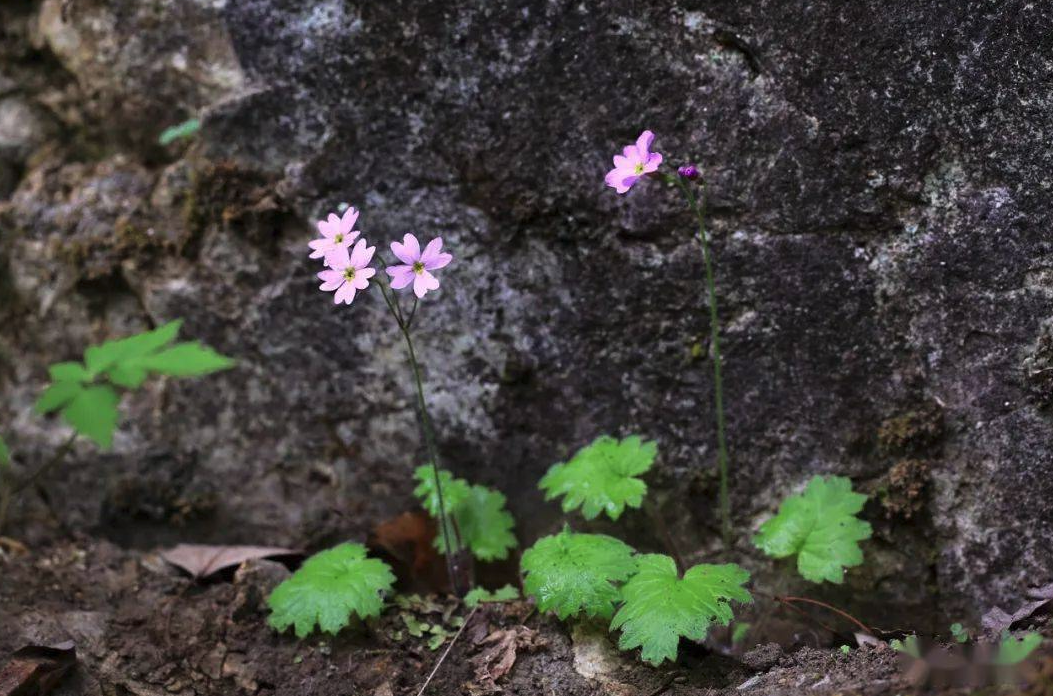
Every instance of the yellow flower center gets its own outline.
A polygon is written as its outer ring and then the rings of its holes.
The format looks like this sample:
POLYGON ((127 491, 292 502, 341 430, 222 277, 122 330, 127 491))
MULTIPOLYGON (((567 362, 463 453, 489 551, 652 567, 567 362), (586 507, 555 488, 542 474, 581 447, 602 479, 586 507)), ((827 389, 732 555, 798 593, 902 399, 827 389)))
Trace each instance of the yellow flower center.
POLYGON ((334 239, 336 243, 342 243, 343 239, 344 239, 344 235, 340 233, 338 233, 335 237, 334 239))
POLYGON ((352 267, 348 267, 343 271, 343 276, 346 281, 353 281, 355 278, 355 273, 356 269, 352 267))
POLYGON ((635 165, 634 169, 634 173, 638 175, 642 174, 644 171, 644 165, 643 163, 639 163, 635 165))
POLYGON ((412 269, 414 274, 418 275, 422 275, 425 269, 423 262, 418 261, 413 264, 412 269))

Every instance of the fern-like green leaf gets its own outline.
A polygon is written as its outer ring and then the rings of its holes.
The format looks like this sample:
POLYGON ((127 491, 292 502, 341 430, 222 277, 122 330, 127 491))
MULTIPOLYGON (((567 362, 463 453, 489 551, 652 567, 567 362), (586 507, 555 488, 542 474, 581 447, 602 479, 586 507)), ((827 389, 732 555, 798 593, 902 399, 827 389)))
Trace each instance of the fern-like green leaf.
POLYGON ((100 448, 107 449, 112 445, 113 434, 116 428, 119 416, 118 409, 119 397, 112 387, 105 385, 96 385, 81 390, 62 410, 63 417, 78 433, 94 441, 100 448))
POLYGON ((706 564, 693 566, 680 578, 673 558, 658 554, 648 554, 638 557, 639 571, 621 588, 624 602, 611 623, 611 630, 622 629, 618 647, 624 650, 642 647, 641 658, 655 666, 667 659, 676 660, 680 636, 697 641, 703 640, 712 624, 728 625, 733 617, 730 601, 748 603, 753 599, 742 586, 749 578, 749 573, 735 564, 713 565, 706 564))
POLYGON ((635 477, 650 469, 657 454, 657 447, 654 442, 643 442, 639 436, 631 436, 619 441, 609 436, 602 436, 582 449, 568 462, 553 465, 539 483, 547 501, 563 495, 562 510, 569 512, 579 507, 585 519, 592 520, 604 511, 613 520, 617 520, 626 507, 639 508, 647 488, 645 482, 635 477))
POLYGON ((272 613, 268 623, 281 633, 292 625, 298 638, 306 638, 317 626, 324 632, 334 634, 348 625, 352 614, 365 618, 379 615, 383 607, 383 598, 396 580, 388 565, 377 559, 367 558, 365 547, 360 544, 346 543, 317 554, 306 560, 299 570, 275 588, 267 600, 272 613))
POLYGON ((560 533, 540 539, 522 554, 521 568, 525 576, 523 585, 526 593, 535 597, 540 611, 554 611, 561 620, 581 613, 591 616, 612 617, 616 605, 622 598, 617 585, 630 577, 637 570, 633 549, 619 540, 605 535, 572 533, 565 527, 560 533))
POLYGON ((814 476, 802 494, 791 496, 782 502, 777 515, 764 523, 753 539, 755 546, 776 559, 797 555, 798 570, 805 579, 818 583, 826 580, 841 584, 846 568, 861 565, 864 556, 857 542, 867 539, 871 536, 871 525, 855 517, 865 504, 866 496, 852 491, 850 479, 842 477, 825 477, 814 476))

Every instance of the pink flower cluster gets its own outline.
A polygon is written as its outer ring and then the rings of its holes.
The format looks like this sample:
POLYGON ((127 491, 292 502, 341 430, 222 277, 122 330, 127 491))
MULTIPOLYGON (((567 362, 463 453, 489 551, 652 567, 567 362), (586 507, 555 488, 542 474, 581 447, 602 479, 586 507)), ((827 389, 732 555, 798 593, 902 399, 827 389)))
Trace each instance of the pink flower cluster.
MULTIPOLYGON (((371 265, 376 249, 363 239, 358 239, 360 232, 354 229, 360 212, 351 206, 339 217, 331 212, 327 219, 318 222, 317 227, 321 237, 309 242, 310 258, 321 258, 327 269, 317 273, 322 282, 320 290, 334 293, 334 303, 350 305, 358 292, 365 290, 377 271, 371 265)), ((400 263, 386 267, 392 289, 401 289, 411 285, 417 298, 423 298, 428 292, 439 289, 439 281, 432 272, 448 265, 452 260, 452 255, 441 251, 443 243, 441 237, 433 238, 422 250, 416 236, 407 233, 401 242, 392 242, 389 247, 400 263)))

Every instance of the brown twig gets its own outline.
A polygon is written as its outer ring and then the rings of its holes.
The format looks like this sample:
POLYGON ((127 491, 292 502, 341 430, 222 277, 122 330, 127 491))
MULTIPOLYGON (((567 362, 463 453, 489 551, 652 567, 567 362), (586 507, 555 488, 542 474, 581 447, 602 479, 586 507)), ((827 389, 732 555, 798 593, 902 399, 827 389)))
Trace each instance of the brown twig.
POLYGON ((667 690, 671 686, 678 675, 674 673, 670 675, 657 687, 647 694, 647 696, 658 696, 667 690))
POLYGON ((818 606, 826 609, 835 613, 849 621, 859 628, 865 633, 869 635, 873 635, 873 630, 851 615, 844 611, 827 603, 817 600, 803 597, 785 596, 776 596, 775 600, 783 603, 796 602, 806 603, 818 606))
POLYGON ((475 606, 467 616, 448 646, 439 659, 431 672, 418 692, 416 696, 422 696, 432 680, 459 638, 474 616, 479 606, 475 606))

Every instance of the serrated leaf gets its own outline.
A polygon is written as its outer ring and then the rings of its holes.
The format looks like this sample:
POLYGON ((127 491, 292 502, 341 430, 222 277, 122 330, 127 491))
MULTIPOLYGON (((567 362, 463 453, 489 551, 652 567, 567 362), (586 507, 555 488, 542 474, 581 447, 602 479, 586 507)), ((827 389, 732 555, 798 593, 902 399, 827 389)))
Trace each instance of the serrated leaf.
POLYGON ((633 549, 619 540, 605 535, 571 533, 566 527, 561 533, 540 539, 522 554, 521 568, 525 576, 523 586, 526 594, 534 596, 541 611, 554 611, 561 620, 580 613, 609 619, 621 597, 617 584, 629 578, 637 569, 633 549))
POLYGON ((807 580, 818 583, 827 580, 834 583, 842 583, 845 568, 861 565, 864 555, 857 542, 871 537, 871 526, 854 515, 861 511, 867 499, 865 495, 852 492, 850 479, 842 477, 825 477, 815 476, 808 483, 804 493, 790 497, 783 501, 776 516, 764 523, 753 539, 755 546, 776 559, 797 555, 798 572, 807 580))
POLYGON ((621 589, 624 602, 611 623, 611 630, 622 629, 618 647, 624 650, 642 647, 641 658, 655 666, 667 659, 675 661, 680 637, 702 641, 713 623, 728 626, 733 617, 731 601, 747 603, 753 599, 742 586, 749 578, 749 573, 735 564, 713 565, 705 564, 693 566, 680 578, 673 558, 658 554, 647 554, 638 557, 638 570, 621 589))
MULTIPOLYGON (((513 532, 514 520, 512 516, 505 508, 506 499, 504 495, 480 485, 470 486, 468 496, 458 502, 452 512, 463 542, 477 559, 484 561, 502 560, 507 558, 509 550, 518 544, 513 532)), ((440 553, 446 553, 443 535, 439 533, 435 540, 435 546, 440 553)))
POLYGON ((108 379, 114 384, 129 389, 135 389, 142 385, 148 375, 146 369, 129 363, 125 363, 112 366, 105 373, 108 379))
MULTIPOLYGON (((414 477, 419 483, 413 492, 427 512, 435 519, 439 519, 440 513, 439 495, 435 483, 435 473, 431 464, 417 467, 414 473, 414 477)), ((471 493, 471 487, 464 479, 454 478, 451 472, 441 468, 438 473, 442 494, 443 503, 448 514, 462 503, 471 493)))
POLYGON ((280 632, 293 625, 298 638, 305 638, 318 626, 322 631, 332 634, 347 626, 352 614, 365 618, 379 615, 383 607, 383 595, 390 590, 395 578, 387 564, 380 560, 367 557, 365 547, 360 544, 346 543, 312 556, 288 579, 278 585, 267 600, 272 613, 268 620, 271 626, 280 632))
POLYGON ((66 405, 74 399, 84 389, 83 385, 77 382, 58 382, 49 386, 37 401, 35 407, 36 411, 40 414, 45 414, 56 410, 66 405))
POLYGON ((647 489, 646 484, 636 476, 645 472, 650 468, 657 454, 657 447, 654 442, 643 442, 639 436, 631 436, 619 441, 609 436, 602 436, 582 449, 568 462, 553 465, 539 483, 547 501, 563 495, 562 508, 565 513, 580 507, 584 518, 590 521, 604 511, 613 520, 617 520, 626 507, 639 508, 647 489))
POLYGON ((63 362, 54 364, 49 367, 49 376, 53 382, 86 382, 91 380, 91 376, 82 364, 77 362, 63 362))
POLYGON ((156 329, 120 339, 108 341, 100 345, 90 347, 85 350, 84 361, 89 372, 93 375, 101 374, 116 364, 145 357, 165 346, 175 339, 182 324, 182 320, 176 320, 167 323, 156 329))
POLYGON ((494 603, 510 601, 519 599, 519 593, 517 589, 510 585, 506 585, 495 591, 490 591, 481 587, 474 588, 465 595, 463 600, 466 606, 473 609, 481 603, 494 603))
POLYGON ((113 434, 119 418, 118 410, 119 396, 112 387, 105 385, 98 385, 86 388, 79 392, 62 410, 63 417, 79 434, 89 438, 102 448, 107 450, 112 444, 113 434))
POLYGON ((201 376, 233 367, 235 363, 231 358, 221 355, 212 349, 197 342, 185 342, 156 353, 132 361, 130 365, 169 376, 182 377, 201 376))

